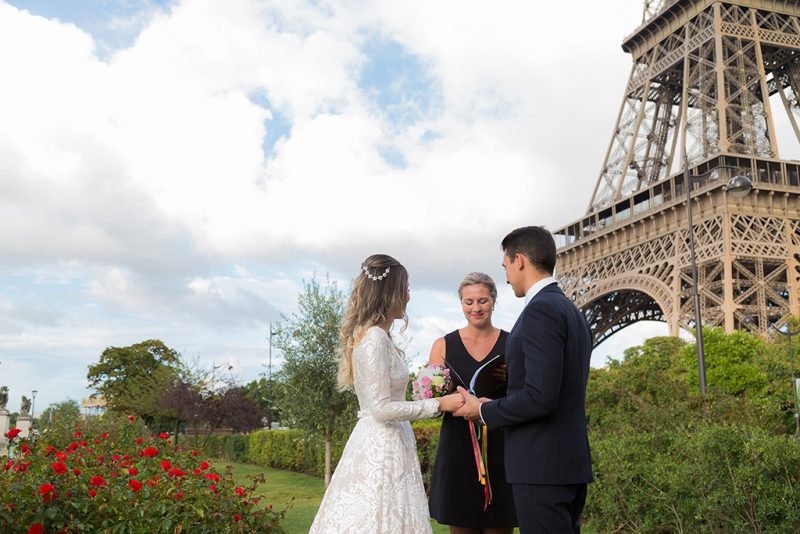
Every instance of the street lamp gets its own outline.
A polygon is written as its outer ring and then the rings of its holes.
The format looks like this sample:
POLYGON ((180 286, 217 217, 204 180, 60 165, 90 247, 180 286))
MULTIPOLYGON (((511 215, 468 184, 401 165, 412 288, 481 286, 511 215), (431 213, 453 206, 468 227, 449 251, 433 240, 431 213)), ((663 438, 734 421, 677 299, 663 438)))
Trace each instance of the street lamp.
MULTIPOLYGON (((707 389, 704 356, 704 347, 702 325, 695 246, 695 239, 692 212, 692 203, 691 199, 692 181, 702 178, 720 169, 739 169, 731 166, 718 166, 698 175, 690 175, 687 154, 684 146, 684 185, 686 192, 687 213, 690 255, 692 286, 692 293, 694 305, 696 337, 696 347, 698 366, 700 393, 705 394, 707 389)), ((747 176, 737 175, 730 179, 727 185, 722 188, 727 194, 737 198, 745 197, 753 188, 752 182, 747 176)))
POLYGON ((794 357, 793 352, 792 339, 795 335, 800 334, 800 329, 793 331, 789 329, 788 324, 784 324, 780 329, 774 328, 775 331, 786 337, 791 368, 792 376, 792 392, 794 407, 794 412, 796 427, 795 434, 800 436, 800 407, 798 399, 797 379, 795 373, 794 357))
POLYGON ((277 332, 273 331, 272 324, 270 321, 269 326, 269 334, 268 338, 269 344, 268 369, 268 411, 267 416, 268 428, 272 430, 272 338, 277 332))

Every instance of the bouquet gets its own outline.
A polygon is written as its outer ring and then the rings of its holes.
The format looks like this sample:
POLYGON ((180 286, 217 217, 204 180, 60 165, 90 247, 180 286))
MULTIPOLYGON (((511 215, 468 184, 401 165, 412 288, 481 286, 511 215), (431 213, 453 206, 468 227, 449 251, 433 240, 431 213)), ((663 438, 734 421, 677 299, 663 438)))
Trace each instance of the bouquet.
POLYGON ((412 395, 415 400, 424 400, 443 396, 451 392, 453 384, 449 368, 440 364, 427 364, 421 367, 412 383, 412 395))

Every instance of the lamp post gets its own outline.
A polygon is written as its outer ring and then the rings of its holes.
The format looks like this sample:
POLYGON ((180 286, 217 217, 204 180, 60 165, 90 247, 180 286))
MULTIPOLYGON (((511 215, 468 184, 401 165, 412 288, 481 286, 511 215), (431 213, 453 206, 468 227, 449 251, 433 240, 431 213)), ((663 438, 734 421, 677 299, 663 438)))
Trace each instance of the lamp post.
MULTIPOLYGON (((700 392, 705 395, 707 388, 704 355, 704 347, 701 310, 699 293, 694 230, 692 214, 692 201, 691 194, 693 181, 704 177, 720 169, 737 169, 736 167, 724 166, 718 166, 698 175, 690 175, 689 170, 688 159, 684 148, 684 186, 686 190, 687 213, 692 285, 692 293, 694 306, 696 337, 696 347, 698 366, 700 392)), ((746 176, 738 175, 731 178, 728 183, 723 189, 727 194, 737 198, 745 197, 752 190, 752 181, 746 176)))
POLYGON ((267 418, 268 428, 272 430, 272 358, 272 338, 277 332, 273 331, 272 323, 270 321, 269 326, 269 334, 268 339, 269 343, 268 362, 268 409, 267 418))
POLYGON ((800 437, 800 407, 798 399, 797 380, 795 370, 793 350, 792 339, 795 335, 800 334, 800 329, 793 331, 789 329, 788 325, 784 325, 781 329, 774 329, 787 339, 787 348, 790 361, 792 376, 792 392, 794 408, 794 416, 796 425, 795 434, 800 437))

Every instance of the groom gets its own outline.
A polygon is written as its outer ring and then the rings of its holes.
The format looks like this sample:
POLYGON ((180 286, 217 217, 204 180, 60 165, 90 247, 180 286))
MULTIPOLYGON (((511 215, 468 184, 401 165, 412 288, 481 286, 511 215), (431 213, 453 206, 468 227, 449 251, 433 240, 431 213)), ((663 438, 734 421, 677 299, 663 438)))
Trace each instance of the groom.
POLYGON ((507 480, 512 486, 521 533, 580 533, 580 515, 585 502, 588 483, 592 481, 591 463, 585 416, 585 396, 592 345, 592 336, 584 316, 558 287, 553 275, 556 259, 556 248, 552 235, 545 228, 532 226, 515 229, 503 239, 503 268, 516 296, 525 298, 525 307, 509 335, 506 348, 508 395, 498 400, 478 399, 459 387, 466 404, 453 415, 483 421, 491 431, 505 430, 505 463, 507 480))

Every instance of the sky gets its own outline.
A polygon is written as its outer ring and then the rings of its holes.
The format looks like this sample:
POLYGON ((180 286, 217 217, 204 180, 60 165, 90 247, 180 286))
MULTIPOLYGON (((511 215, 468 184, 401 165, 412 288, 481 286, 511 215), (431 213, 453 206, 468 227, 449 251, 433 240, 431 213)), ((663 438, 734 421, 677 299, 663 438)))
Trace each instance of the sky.
MULTIPOLYGON (((410 326, 401 339, 413 371, 425 362, 434 339, 465 324, 455 289, 468 271, 484 271, 495 278, 500 290, 494 324, 509 330, 522 306, 504 282, 499 244, 504 234, 519 226, 542 224, 555 231, 585 215, 613 129, 632 61, 619 44, 642 20, 642 0, 554 2, 247 0, 80 0, 0 1, 0 348, 0 385, 9 385, 11 411, 36 389, 35 412, 53 403, 88 397, 86 373, 105 348, 159 339, 205 369, 230 367, 229 376, 245 383, 268 371, 269 326, 294 313, 304 281, 329 279, 346 293, 364 258, 379 251, 397 257, 411 272, 410 326)), ((595 349, 591 365, 601 366, 644 338, 668 333, 664 324, 642 323, 623 330, 595 349)), ((273 350, 273 369, 280 368, 280 354, 273 350)))

